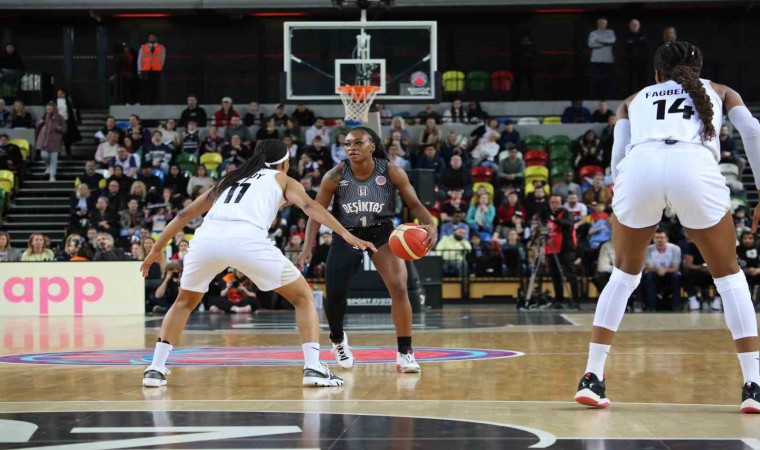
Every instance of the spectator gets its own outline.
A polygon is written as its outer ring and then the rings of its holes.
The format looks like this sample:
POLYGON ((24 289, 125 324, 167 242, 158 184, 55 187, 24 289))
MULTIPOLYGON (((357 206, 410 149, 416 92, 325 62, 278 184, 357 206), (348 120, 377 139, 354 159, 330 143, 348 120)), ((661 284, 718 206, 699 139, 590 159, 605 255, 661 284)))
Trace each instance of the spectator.
POLYGON ((451 107, 444 112, 443 119, 444 124, 458 123, 462 123, 464 124, 468 123, 468 120, 466 112, 460 99, 455 99, 452 103, 451 107))
MULTIPOLYGON (((131 243, 129 255, 133 259, 137 261, 143 261, 146 255, 145 254, 142 245, 138 242, 131 243)), ((151 278, 149 273, 146 278, 146 282, 151 278)), ((146 294, 146 298, 148 297, 146 294)), ((147 289, 147 282, 146 287, 147 289)))
POLYGON ((226 160, 236 160, 243 164, 244 164, 246 160, 252 156, 251 148, 240 141, 243 141, 239 135, 231 135, 231 141, 222 148, 222 157, 226 160))
POLYGON ((295 264, 298 256, 303 249, 303 238, 302 234, 294 233, 289 238, 283 252, 287 258, 291 260, 295 264))
POLYGON ((597 263, 597 272, 593 282, 600 293, 609 282, 615 262, 615 252, 613 242, 610 240, 601 245, 597 263))
POLYGON ((260 309, 261 305, 256 297, 255 288, 252 282, 239 270, 225 274, 222 279, 224 286, 220 291, 220 296, 209 296, 210 305, 209 312, 214 313, 231 313, 240 314, 251 313, 256 309, 260 309), (254 309, 254 304, 258 307, 254 309))
POLYGON ((466 238, 467 227, 461 224, 453 230, 453 234, 447 235, 441 238, 436 246, 436 251, 442 256, 443 262, 443 271, 445 275, 463 276, 463 272, 465 256, 472 248, 470 243, 466 238))
POLYGON ((656 304, 658 288, 663 289, 671 294, 672 310, 677 310, 680 303, 681 275, 680 271, 681 257, 681 251, 679 247, 668 242, 668 237, 665 229, 658 229, 655 233, 654 244, 649 245, 646 252, 645 272, 643 278, 647 311, 654 312, 656 304))
POLYGON ((466 203, 463 199, 464 188, 452 187, 448 189, 449 198, 444 203, 442 207, 441 220, 444 224, 449 221, 453 220, 454 215, 461 213, 461 220, 465 219, 468 208, 466 203))
MULTIPOLYGON (((741 236, 741 244, 736 247, 736 250, 739 264, 745 276, 750 287, 750 291, 753 295, 753 301, 755 296, 755 287, 760 285, 760 257, 754 233, 749 232, 744 232, 741 236)), ((2 238, 0 235, 0 246, 2 243, 2 238)))
POLYGON ((249 129, 244 125, 243 125, 239 116, 233 116, 231 119, 231 125, 225 128, 224 137, 224 142, 230 142, 232 136, 238 136, 242 142, 244 146, 250 147, 253 140, 253 136, 251 134, 249 129))
POLYGON ((589 239, 588 237, 589 247, 593 252, 598 249, 606 242, 611 240, 612 234, 612 228, 611 224, 607 218, 600 218, 600 215, 596 215, 597 218, 592 218, 591 221, 592 224, 588 231, 589 239))
POLYGON ((531 100, 535 98, 535 91, 533 70, 536 51, 535 45, 532 39, 530 32, 526 30, 522 33, 512 49, 513 61, 514 79, 513 100, 520 100, 524 84, 527 85, 527 100, 531 100))
POLYGON ((151 195, 155 196, 160 190, 162 186, 162 182, 160 178, 153 174, 153 167, 151 161, 143 161, 141 165, 140 172, 138 173, 137 180, 143 183, 147 190, 147 195, 151 195))
POLYGON ((609 116, 606 127, 602 129, 600 137, 599 148, 601 149, 603 161, 603 167, 609 167, 611 163, 611 155, 614 142, 614 128, 618 119, 614 114, 609 116))
POLYGON ((201 143, 200 136, 200 132, 198 128, 195 119, 189 119, 187 123, 187 128, 182 133, 180 140, 180 149, 182 153, 185 153, 198 156, 200 152, 201 143))
POLYGON ((23 176, 24 164, 23 156, 18 146, 11 144, 8 135, 3 133, 4 134, 0 134, 0 170, 8 170, 12 171, 21 177, 23 176))
MULTIPOLYGON (((293 137, 289 135, 282 136, 283 144, 285 144, 291 159, 290 164, 293 165, 297 165, 297 161, 302 153, 302 149, 295 141, 293 137)), ((346 136, 343 136, 344 141, 346 136)))
POLYGON ((500 263, 499 252, 489 243, 484 241, 479 234, 475 233, 470 236, 471 249, 466 256, 468 263, 470 273, 478 277, 495 276, 500 275, 500 263))
POLYGON ((56 255, 55 261, 86 261, 91 260, 93 255, 89 251, 85 245, 85 239, 80 234, 72 233, 67 236, 63 247, 56 255))
POLYGON ((174 192, 179 193, 183 193, 187 192, 188 178, 182 172, 177 164, 172 164, 170 167, 169 172, 165 178, 164 183, 164 187, 172 188, 174 192))
POLYGON ((591 205, 593 209, 591 213, 586 218, 587 222, 592 224, 599 220, 609 220, 610 216, 606 211, 606 204, 602 202, 593 202, 591 205))
POLYGON ((148 34, 148 42, 141 46, 138 54, 137 63, 137 68, 141 81, 141 91, 142 103, 147 104, 154 104, 160 102, 160 94, 161 74, 163 73, 166 56, 166 50, 164 45, 158 43, 158 39, 155 33, 148 34))
MULTIPOLYGON (((689 241, 684 253, 683 264, 683 287, 688 297, 690 311, 695 311, 700 309, 701 305, 696 296, 698 288, 702 290, 702 298, 707 300, 708 288, 714 284, 707 265, 699 250, 694 242, 689 241)), ((711 311, 720 311, 722 308, 722 301, 716 290, 715 295, 711 303, 711 311)))
POLYGON ((139 203, 141 208, 143 208, 146 206, 148 197, 148 190, 145 183, 141 181, 135 181, 131 186, 129 192, 128 199, 137 199, 139 203))
POLYGON ((488 134, 485 141, 480 142, 471 153, 471 157, 473 158, 473 165, 484 165, 498 168, 494 162, 495 157, 498 155, 500 148, 497 142, 500 136, 499 132, 495 131, 488 134))
MULTIPOLYGON (((466 227, 465 235, 465 239, 469 239, 470 233, 470 229, 467 225, 465 221, 466 217, 466 213, 462 207, 463 210, 452 213, 448 220, 442 223, 440 236, 443 237, 453 235, 456 229, 460 227, 466 227)), ((462 206, 466 205, 462 200, 461 205, 462 206)))
POLYGON ((130 199, 127 205, 127 209, 123 210, 119 212, 120 236, 127 238, 135 237, 139 238, 139 234, 144 218, 144 213, 141 209, 138 199, 130 199))
POLYGON ((329 129, 324 126, 324 119, 320 117, 315 120, 313 124, 306 132, 305 137, 305 141, 306 145, 311 145, 315 137, 320 136, 323 143, 330 142, 330 136, 329 129))
POLYGON ((521 217, 525 215, 526 211, 524 206, 520 204, 518 193, 514 191, 506 195, 499 206, 497 213, 498 223, 508 227, 512 224, 512 216, 517 213, 520 213, 521 217))
POLYGON ((235 110, 233 106, 233 102, 231 97, 226 96, 222 100, 221 108, 214 113, 214 124, 218 127, 226 127, 231 125, 232 117, 239 117, 239 113, 235 110))
POLYGON ((332 234, 328 232, 325 232, 321 234, 318 245, 314 251, 313 256, 308 268, 307 276, 311 277, 322 278, 324 277, 326 261, 332 241, 332 234))
POLYGON ((526 197, 525 205, 527 213, 527 216, 531 218, 537 215, 543 220, 543 218, 548 217, 550 208, 547 199, 545 190, 543 188, 537 189, 526 197))
MULTIPOLYGON (((128 194, 133 182, 134 182, 134 178, 130 178, 125 176, 123 167, 116 164, 113 168, 113 172, 110 177, 106 181, 106 185, 107 185, 114 181, 119 184, 119 192, 124 198, 128 194)), ((95 195, 94 198, 98 198, 95 195)))
POLYGON ((10 114, 10 128, 34 128, 34 122, 31 114, 26 111, 23 101, 19 100, 15 100, 13 106, 12 110, 10 114))
POLYGON ((160 234, 166 227, 173 217, 173 213, 170 205, 162 203, 150 205, 144 210, 145 219, 144 217, 144 223, 146 227, 150 227, 151 235, 160 234))
POLYGON ((550 213, 546 222, 548 230, 548 237, 545 249, 549 262, 556 301, 562 302, 565 298, 564 283, 565 279, 570 285, 573 305, 577 305, 579 293, 579 287, 574 265, 577 256, 573 224, 571 214, 562 207, 561 197, 554 195, 549 200, 550 213), (553 257, 556 253, 557 258, 553 257))
POLYGON ((126 258, 123 250, 119 248, 115 248, 114 236, 105 232, 97 233, 96 242, 96 246, 97 250, 93 258, 93 261, 121 261, 126 260, 126 258))
POLYGON ((733 218, 735 226, 737 230, 737 234, 743 233, 751 229, 751 218, 746 216, 747 210, 745 206, 741 205, 735 209, 733 218))
POLYGON ((222 138, 218 134, 218 127, 215 125, 211 125, 209 128, 209 134, 203 141, 201 145, 201 150, 200 155, 207 153, 220 153, 223 142, 222 138))
POLYGON ((506 240, 501 246, 501 254, 506 271, 505 275, 521 277, 527 264, 527 251, 524 244, 520 240, 518 231, 514 229, 510 229, 507 233, 506 240))
MULTIPOLYGON (((5 52, 0 54, 0 71, 6 71, 25 72, 25 67, 21 57, 17 51, 14 43, 8 42, 5 46, 5 52)), ((20 72, 15 76, 20 77, 20 72)))
POLYGON ((139 81, 137 67, 137 56, 134 50, 125 42, 121 42, 114 45, 113 50, 114 73, 108 80, 116 82, 115 90, 122 95, 117 95, 118 102, 130 105, 138 102, 139 81))
POLYGON ((677 35, 676 30, 674 26, 666 26, 663 30, 663 44, 664 44, 677 41, 677 35))
POLYGON ((440 131, 437 126, 437 123, 435 119, 431 117, 425 121, 425 126, 421 132, 418 144, 420 148, 424 148, 428 145, 433 145, 437 151, 440 146, 440 131))
POLYGON ((85 230, 89 223, 87 220, 91 211, 93 211, 95 207, 95 198, 91 194, 90 190, 87 184, 82 183, 75 187, 75 191, 70 195, 70 228, 76 230, 85 230))
POLYGON ((470 101, 468 104, 467 116, 470 124, 479 124, 483 122, 489 115, 483 110, 479 101, 470 101))
POLYGON ((736 153, 736 144, 734 139, 731 135, 730 129, 726 124, 720 127, 719 138, 721 156, 720 163, 728 163, 736 165, 739 169, 740 174, 743 173, 746 162, 743 158, 738 157, 736 153))
MULTIPOLYGON (((95 133, 95 137, 99 143, 107 142, 109 133, 116 133, 119 143, 123 142, 124 131, 116 126, 116 119, 112 116, 107 117, 105 125, 102 129, 95 133)), ((131 122, 131 116, 130 118, 130 124, 131 122)))
POLYGON ((597 29, 589 34, 588 45, 591 50, 592 95, 597 98, 608 98, 610 93, 611 73, 614 61, 614 55, 613 50, 616 39, 614 31, 607 28, 607 18, 599 18, 597 21, 597 29))
POLYGON ((453 155, 459 155, 463 157, 466 153, 467 141, 465 137, 458 135, 454 130, 450 130, 445 141, 440 145, 440 153, 445 161, 450 161, 453 155))
POLYGON ((116 155, 110 158, 108 164, 109 174, 113 174, 114 167, 118 166, 122 167, 122 170, 125 175, 130 178, 136 178, 138 166, 137 156, 129 154, 124 146, 119 146, 116 155))
POLYGON ((409 134, 403 118, 399 116, 397 116, 392 119, 391 125, 391 129, 389 130, 388 137, 386 140, 386 145, 390 145, 393 140, 399 140, 402 147, 405 151, 409 145, 409 134), (393 139, 393 134, 397 132, 400 134, 400 139, 393 139))
MULTIPOLYGON (((195 234, 196 230, 202 225, 203 221, 203 216, 199 216, 192 220, 184 227, 183 231, 188 234, 195 234)), ((188 208, 192 202, 193 199, 185 198, 182 205, 184 209, 188 208)))
POLYGON ((603 100, 599 102, 597 110, 592 114, 592 123, 609 123, 609 117, 614 115, 613 111, 609 109, 607 101, 603 100))
POLYGON ((214 180, 209 176, 208 176, 206 167, 202 165, 198 165, 196 169, 196 174, 189 179, 187 187, 187 194, 193 199, 205 192, 213 186, 214 180))
POLYGON ((332 161, 330 153, 330 149, 324 146, 324 142, 321 136, 316 136, 313 140, 311 145, 306 148, 306 153, 310 156, 312 160, 318 164, 321 170, 326 170, 332 167, 332 161))
POLYGON ((612 193, 608 188, 604 186, 604 176, 601 174, 596 174, 593 179, 591 187, 586 190, 583 195, 583 202, 588 205, 592 204, 594 202, 598 202, 606 204, 610 204, 612 199, 612 193))
POLYGON ((158 130, 162 135, 162 141, 165 145, 169 146, 172 151, 179 147, 179 135, 176 129, 176 123, 174 119, 168 119, 164 125, 158 130))
POLYGON ((149 310, 154 314, 165 314, 171 307, 179 293, 180 285, 180 281, 182 274, 182 266, 176 262, 172 262, 165 265, 165 273, 160 285, 156 289, 154 293, 149 297, 148 306, 149 310))
POLYGON ((514 128, 514 123, 511 119, 507 119, 504 124, 504 131, 502 131, 498 142, 502 148, 509 148, 510 145, 516 147, 520 146, 521 140, 521 136, 519 132, 514 128))
POLYGON ((85 169, 84 173, 75 179, 75 187, 83 183, 87 185, 93 194, 97 195, 101 189, 103 189, 106 185, 105 177, 101 174, 95 171, 96 167, 95 161, 90 160, 85 162, 85 169))
POLYGON ((118 220, 115 212, 109 208, 109 201, 107 197, 102 196, 97 199, 94 210, 90 211, 89 216, 90 224, 99 232, 109 233, 113 236, 118 235, 118 220))
POLYGON ((49 181, 55 181, 56 177, 58 161, 58 157, 63 145, 64 136, 67 129, 65 121, 57 112, 55 103, 49 102, 46 106, 46 111, 45 116, 39 119, 36 125, 35 142, 35 146, 40 150, 41 156, 46 165, 45 174, 49 174, 49 181))
POLYGON ((269 120, 274 119, 276 127, 284 127, 289 118, 284 112, 285 108, 281 103, 275 107, 275 112, 267 119, 269 120))
POLYGON ((434 110, 434 104, 426 104, 424 110, 418 113, 416 120, 416 124, 427 124, 430 119, 434 119, 436 125, 441 123, 441 117, 439 113, 434 110))
POLYGON ((591 114, 589 110, 582 105, 582 101, 576 99, 571 102, 571 106, 567 107, 564 111, 561 118, 562 123, 591 123, 591 114))
POLYGON ((6 108, 6 103, 4 99, 0 98, 0 128, 9 128, 11 124, 11 120, 10 116, 11 114, 6 108))
POLYGON ((166 144, 163 141, 161 132, 157 130, 153 132, 151 143, 144 149, 143 164, 149 164, 149 167, 154 168, 159 168, 165 175, 169 170, 169 166, 172 156, 172 149, 166 144))
POLYGON ((183 262, 184 258, 187 254, 189 249, 189 242, 184 239, 178 242, 178 250, 172 255, 171 260, 176 261, 183 262))
POLYGON ((55 257, 54 252, 49 247, 49 241, 45 235, 38 233, 32 233, 28 240, 27 250, 23 252, 19 260, 23 262, 31 262, 54 261, 55 257))
POLYGON ((390 125, 393 115, 392 111, 388 109, 382 104, 378 103, 374 103, 376 111, 380 114, 381 122, 381 126, 386 126, 390 125))
POLYGON ((499 130, 499 120, 495 117, 490 117, 486 122, 481 125, 477 127, 471 132, 470 136, 473 142, 473 144, 487 142, 489 138, 489 133, 494 133, 498 134, 498 138, 501 139, 501 134, 499 130))
POLYGON ((267 139, 280 139, 280 134, 276 127, 276 123, 274 119, 270 118, 267 122, 265 127, 259 129, 256 134, 256 141, 267 139))
POLYGON ((563 206, 568 212, 570 212, 573 218, 573 222, 577 225, 584 223, 586 218, 588 214, 588 209, 586 205, 578 201, 579 199, 577 194, 571 194, 567 196, 567 200, 563 206))
POLYGON ((303 138, 300 126, 297 121, 291 119, 287 119, 285 123, 285 128, 282 132, 282 136, 291 136, 296 143, 303 144, 303 138))
POLYGON ((499 163, 499 171, 500 177, 505 185, 512 186, 516 188, 522 188, 524 183, 525 171, 525 163, 523 159, 519 158, 519 153, 516 147, 512 146, 509 150, 508 157, 503 159, 499 163))
POLYGON ((81 121, 78 110, 74 108, 73 102, 67 92, 63 89, 58 89, 57 93, 56 104, 58 113, 64 120, 66 124, 66 132, 64 136, 64 143, 65 155, 72 156, 71 149, 72 144, 82 141, 82 137, 78 128, 78 125, 81 121))
MULTIPOLYGON (((315 117, 314 112, 309 109, 303 104, 298 104, 296 108, 291 115, 291 119, 295 120, 299 124, 304 127, 311 127, 319 119, 315 117)), ((307 138, 307 144, 309 143, 307 138)))
POLYGON ((434 171, 434 174, 436 183, 440 182, 443 171, 445 167, 445 161, 437 153, 436 146, 429 144, 424 147, 423 155, 417 160, 417 169, 429 169, 434 171))
MULTIPOLYGON (((346 134, 341 134, 338 135, 336 142, 333 143, 331 150, 331 154, 333 165, 336 165, 347 158, 345 150, 345 144, 346 134)), ((389 158, 394 164, 397 162, 393 160, 393 155, 390 155, 390 148, 389 150, 389 158)))
POLYGON ((199 106, 197 96, 194 94, 189 94, 187 98, 187 106, 181 113, 179 124, 180 127, 188 127, 190 122, 191 121, 195 121, 198 126, 205 127, 208 123, 207 114, 204 108, 199 106))
POLYGON ((625 35, 625 47, 624 51, 628 75, 628 88, 627 93, 632 93, 636 92, 643 87, 648 84, 649 67, 647 63, 648 52, 647 47, 648 36, 640 30, 641 26, 637 19, 632 19, 629 23, 629 30, 625 35))
POLYGON ((120 147, 118 134, 114 132, 109 132, 106 141, 99 144, 95 154, 95 158, 101 168, 107 168, 111 157, 116 156, 120 147))
POLYGON ((468 186, 472 185, 472 177, 470 171, 463 166, 462 156, 455 154, 449 158, 449 164, 442 172, 439 183, 444 191, 454 189, 462 191, 468 186))
POLYGON ((569 171, 564 174, 563 182, 559 183, 554 186, 552 190, 552 194, 558 195, 564 199, 566 199, 569 194, 573 194, 580 195, 581 191, 581 187, 573 181, 574 177, 574 172, 569 171))
POLYGON ((478 203, 474 205, 471 205, 468 211, 466 220, 473 232, 483 232, 489 234, 493 232, 493 225, 496 211, 487 194, 481 194, 478 198, 478 203))
POLYGON ((330 144, 335 144, 337 141, 340 134, 347 135, 351 131, 351 127, 347 127, 343 119, 335 119, 335 122, 329 133, 330 144))
POLYGON ((265 118, 263 113, 261 112, 260 107, 258 102, 253 101, 249 103, 249 108, 244 117, 243 122, 246 127, 261 127, 265 122, 265 118))
POLYGON ((320 165, 315 161, 312 158, 311 154, 307 153, 303 153, 298 162, 298 173, 300 177, 312 176, 315 179, 321 179, 322 174, 320 169, 320 165))

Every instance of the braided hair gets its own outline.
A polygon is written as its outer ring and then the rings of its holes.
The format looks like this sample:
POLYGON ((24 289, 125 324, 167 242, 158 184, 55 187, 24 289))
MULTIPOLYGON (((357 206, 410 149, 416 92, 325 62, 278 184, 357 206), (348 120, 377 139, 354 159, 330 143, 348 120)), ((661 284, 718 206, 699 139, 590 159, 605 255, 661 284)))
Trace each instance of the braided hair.
POLYGON ((212 201, 219 197, 227 188, 234 185, 240 181, 250 177, 268 165, 281 160, 288 154, 288 150, 283 141, 276 139, 265 139, 257 142, 253 156, 246 161, 240 168, 228 174, 213 186, 209 197, 212 201))
POLYGON ((375 150, 372 156, 382 159, 388 159, 384 144, 382 140, 374 130, 368 127, 360 126, 352 128, 349 132, 358 131, 364 132, 370 138, 372 142, 375 146, 375 150))
POLYGON ((716 131, 712 121, 714 114, 712 102, 699 78, 703 62, 703 54, 697 46, 685 41, 676 41, 664 44, 657 49, 654 59, 654 68, 664 80, 672 80, 678 83, 689 95, 703 124, 701 136, 704 141, 715 139, 716 131))

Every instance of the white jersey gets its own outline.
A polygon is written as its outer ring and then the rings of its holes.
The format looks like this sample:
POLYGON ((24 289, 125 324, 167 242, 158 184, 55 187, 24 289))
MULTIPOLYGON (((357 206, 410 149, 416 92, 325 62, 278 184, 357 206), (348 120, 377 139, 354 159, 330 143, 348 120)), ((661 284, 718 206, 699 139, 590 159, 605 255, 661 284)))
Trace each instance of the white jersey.
POLYGON ((237 183, 220 194, 209 211, 204 221, 219 222, 237 222, 250 224, 259 229, 265 231, 269 229, 279 210, 286 202, 284 198, 284 192, 276 178, 277 170, 263 168, 251 176, 237 183))
MULTIPOLYGON (((689 95, 677 82, 671 80, 644 88, 635 97, 630 103, 628 108, 631 130, 631 140, 626 149, 626 155, 635 147, 642 144, 663 142, 668 144, 687 143, 702 145, 712 152, 717 162, 720 160, 719 143, 717 136, 713 139, 708 141, 702 141, 700 134, 703 124, 689 95)), ((712 102, 713 112, 713 125, 717 131, 722 126, 723 107, 722 101, 712 87, 709 80, 700 79, 706 91, 712 102)))

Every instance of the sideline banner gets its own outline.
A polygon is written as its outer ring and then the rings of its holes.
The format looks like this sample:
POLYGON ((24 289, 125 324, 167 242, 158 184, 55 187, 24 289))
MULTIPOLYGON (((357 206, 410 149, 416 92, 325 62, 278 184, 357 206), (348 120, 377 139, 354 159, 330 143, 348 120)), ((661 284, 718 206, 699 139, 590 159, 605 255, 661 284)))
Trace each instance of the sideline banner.
POLYGON ((144 315, 144 280, 139 272, 140 261, 126 261, 124 262, 70 262, 4 263, 0 264, 0 316, 88 316, 111 315, 144 315))

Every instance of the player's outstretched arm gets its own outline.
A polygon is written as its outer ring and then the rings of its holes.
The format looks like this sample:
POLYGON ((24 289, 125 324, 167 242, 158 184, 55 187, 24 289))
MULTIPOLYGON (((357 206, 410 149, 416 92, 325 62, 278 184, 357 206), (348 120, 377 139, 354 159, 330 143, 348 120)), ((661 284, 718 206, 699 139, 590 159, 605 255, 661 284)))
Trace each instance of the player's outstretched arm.
POLYGON ((342 237, 346 242, 363 250, 370 249, 374 252, 376 249, 372 243, 358 239, 347 230, 319 203, 308 196, 301 184, 288 176, 285 188, 285 198, 295 206, 299 207, 306 215, 327 226, 342 237))
POLYGON ((158 261, 164 248, 177 232, 181 231, 190 221, 207 212, 213 206, 213 201, 209 198, 210 190, 197 198, 186 208, 180 211, 161 233, 154 245, 149 255, 147 255, 141 266, 142 276, 147 276, 148 270, 153 263, 158 261))
POLYGON ((421 221, 421 227, 425 229, 427 233, 427 237, 423 243, 428 251, 434 247, 437 241, 437 227, 431 214, 419 200, 410 182, 406 173, 401 168, 389 163, 389 175, 392 183, 399 191, 403 200, 410 209, 414 217, 421 221))

